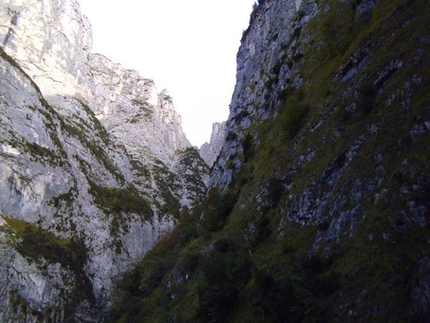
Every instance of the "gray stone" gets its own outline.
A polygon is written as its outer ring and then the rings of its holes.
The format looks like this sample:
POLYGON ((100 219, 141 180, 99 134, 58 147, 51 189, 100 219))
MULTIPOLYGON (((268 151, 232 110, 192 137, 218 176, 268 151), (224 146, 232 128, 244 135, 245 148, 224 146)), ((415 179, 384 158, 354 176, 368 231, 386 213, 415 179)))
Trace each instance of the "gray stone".
POLYGON ((236 83, 230 106, 230 112, 226 125, 226 141, 212 170, 210 186, 226 187, 230 181, 234 172, 229 168, 224 167, 228 160, 235 165, 237 170, 240 165, 240 157, 237 153, 240 149, 240 144, 244 136, 244 129, 250 126, 249 120, 259 123, 273 115, 274 108, 279 104, 280 98, 276 93, 280 93, 288 87, 297 88, 301 83, 300 73, 295 73, 294 58, 300 57, 300 46, 294 46, 298 33, 316 12, 317 5, 315 0, 282 0, 280 1, 265 1, 256 8, 251 16, 252 23, 244 33, 237 56, 237 68, 236 83), (291 67, 285 64, 279 69, 280 63, 286 60, 291 60, 291 67), (246 118, 242 118, 244 113, 248 114, 246 118), (274 76, 275 71, 278 75, 274 76))
POLYGON ((214 123, 212 126, 212 131, 210 141, 209 143, 205 143, 201 146, 199 151, 201 156, 206 163, 210 166, 212 166, 219 154, 222 148, 226 134, 226 122, 221 123, 214 123))

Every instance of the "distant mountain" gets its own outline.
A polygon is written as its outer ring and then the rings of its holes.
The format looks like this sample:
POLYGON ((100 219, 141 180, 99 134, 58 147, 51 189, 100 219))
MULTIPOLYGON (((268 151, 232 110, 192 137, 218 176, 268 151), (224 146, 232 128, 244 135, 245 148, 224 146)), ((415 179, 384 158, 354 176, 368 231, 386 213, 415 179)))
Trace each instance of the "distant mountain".
POLYGON ((212 131, 211 138, 209 143, 205 143, 201 146, 199 151, 201 156, 206 163, 210 166, 212 166, 218 156, 224 142, 225 136, 226 122, 221 123, 214 123, 212 126, 212 131))

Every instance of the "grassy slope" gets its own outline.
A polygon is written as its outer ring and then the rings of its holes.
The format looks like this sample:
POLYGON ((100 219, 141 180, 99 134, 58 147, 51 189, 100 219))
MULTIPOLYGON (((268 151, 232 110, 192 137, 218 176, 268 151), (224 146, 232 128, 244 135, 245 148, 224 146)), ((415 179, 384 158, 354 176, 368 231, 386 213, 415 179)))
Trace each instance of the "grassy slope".
POLYGON ((202 205, 189 212, 183 212, 178 227, 161 241, 119 285, 111 310, 113 322, 314 322, 397 322, 424 321, 426 313, 412 312, 412 295, 424 274, 419 261, 428 257, 428 200, 430 189, 430 143, 428 130, 415 134, 411 131, 430 119, 429 104, 430 67, 429 58, 430 2, 422 0, 377 1, 373 10, 357 18, 355 10, 360 1, 331 1, 320 2, 320 12, 301 33, 312 37, 303 46, 304 57, 300 62, 305 82, 303 86, 277 107, 278 116, 251 130, 253 136, 257 134, 261 144, 244 143, 246 164, 236 174, 233 182, 225 196, 213 190, 202 205), (294 211, 305 191, 315 199, 326 199, 328 204, 319 219, 299 218, 294 211), (350 222, 334 240, 326 238, 340 214, 354 208, 358 203, 363 210, 354 223, 350 222), (357 73, 347 82, 341 83, 352 54, 363 59, 357 73), (341 171, 332 183, 328 183, 328 177, 335 172, 337 163, 341 171), (314 156, 306 163, 298 163, 300 157, 310 153, 314 156), (421 217, 417 217, 411 205, 422 206, 421 217), (335 203, 343 196, 346 202, 339 206, 335 203), (371 185, 373 178, 380 179, 377 184, 371 185), (363 183, 355 191, 357 180, 363 183), (356 200, 353 195, 362 194, 356 200))

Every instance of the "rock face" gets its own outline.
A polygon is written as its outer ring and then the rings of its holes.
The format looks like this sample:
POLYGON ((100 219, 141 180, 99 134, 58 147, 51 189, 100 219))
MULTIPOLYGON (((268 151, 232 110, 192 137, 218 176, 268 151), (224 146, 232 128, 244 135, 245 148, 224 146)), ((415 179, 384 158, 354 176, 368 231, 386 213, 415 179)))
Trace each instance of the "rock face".
POLYGON ((316 11, 317 7, 315 0, 308 0, 304 2, 300 1, 263 1, 251 15, 249 27, 244 33, 237 56, 237 71, 235 88, 230 106, 230 114, 226 123, 226 138, 219 159, 215 165, 210 179, 214 185, 226 186, 230 181, 233 173, 231 167, 226 167, 227 163, 233 163, 235 168, 240 168, 241 162, 238 158, 236 152, 242 149, 240 146, 248 130, 254 122, 260 123, 270 117, 274 109, 280 101, 280 92, 287 88, 296 88, 302 84, 301 74, 297 72, 297 65, 292 64, 302 55, 298 37, 302 29, 316 11), (290 64, 281 64, 288 60, 290 64))
POLYGON ((0 130, 0 265, 0 322, 98 322, 103 319, 106 302, 112 290, 113 281, 140 259, 153 245, 161 234, 172 228, 181 208, 189 208, 204 196, 208 179, 208 168, 182 132, 180 119, 167 92, 158 93, 153 82, 140 77, 136 72, 123 69, 100 55, 91 54, 91 30, 76 1, 8 1, 0 3, 0 117, 2 126, 0 130))
POLYGON ((221 123, 214 123, 212 126, 212 131, 210 141, 210 143, 205 143, 201 146, 199 151, 201 156, 206 163, 211 167, 215 161, 219 154, 222 148, 224 142, 226 131, 226 122, 221 123))
POLYGON ((145 155, 152 156, 170 166, 176 160, 175 153, 191 146, 184 134, 181 127, 182 120, 175 110, 171 98, 165 89, 159 94, 152 80, 144 79, 134 71, 125 70, 119 65, 113 63, 103 56, 92 53, 90 57, 90 71, 94 85, 92 106, 96 107, 94 111, 97 117, 111 134, 127 147, 132 156, 140 158, 145 155))
POLYGON ((89 68, 87 62, 92 46, 92 35, 89 22, 81 13, 78 1, 44 0, 40 1, 36 0, 23 1, 7 0, 0 3, 1 13, 0 42, 3 47, 38 85, 45 97, 54 96, 81 96, 87 99, 90 95, 90 90, 87 83, 87 79, 89 68))

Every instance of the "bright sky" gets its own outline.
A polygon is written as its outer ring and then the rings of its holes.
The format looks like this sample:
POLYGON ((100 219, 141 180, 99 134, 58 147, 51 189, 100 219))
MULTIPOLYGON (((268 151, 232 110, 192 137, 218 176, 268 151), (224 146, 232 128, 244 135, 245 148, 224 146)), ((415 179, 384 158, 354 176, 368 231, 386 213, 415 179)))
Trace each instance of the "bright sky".
POLYGON ((125 68, 137 70, 145 78, 154 79, 159 93, 165 88, 173 98, 173 102, 177 111, 182 117, 182 125, 187 137, 193 145, 198 146, 209 140, 212 129, 212 123, 226 121, 229 111, 229 106, 235 83, 236 67, 236 56, 243 30, 247 29, 253 4, 257 0, 138 0, 79 0, 83 14, 89 18, 93 32, 93 52, 103 54, 114 62, 119 63, 125 68))

